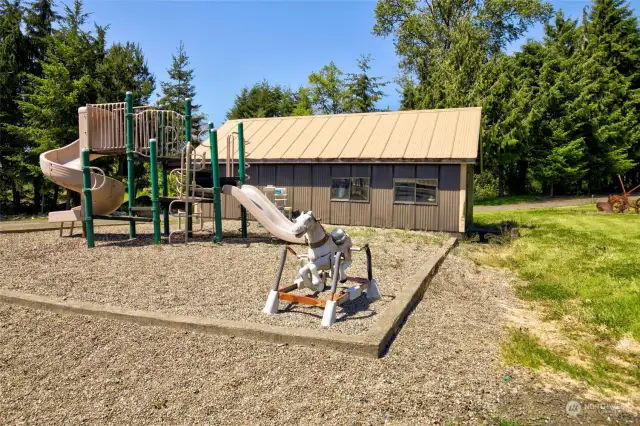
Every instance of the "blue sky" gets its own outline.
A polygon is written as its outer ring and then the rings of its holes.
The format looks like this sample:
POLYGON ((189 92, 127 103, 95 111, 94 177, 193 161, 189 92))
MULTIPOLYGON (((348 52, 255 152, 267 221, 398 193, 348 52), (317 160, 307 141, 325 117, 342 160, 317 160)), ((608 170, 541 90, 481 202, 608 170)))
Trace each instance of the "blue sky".
MULTIPOLYGON (((372 54, 374 59, 372 73, 393 80, 398 74, 397 61, 392 40, 375 37, 370 33, 374 22, 375 0, 345 1, 211 1, 85 0, 85 11, 92 13, 91 20, 103 25, 111 24, 107 36, 109 43, 131 41, 139 43, 158 82, 167 79, 166 70, 171 62, 171 56, 182 39, 195 71, 196 102, 214 123, 219 126, 241 88, 265 79, 295 88, 306 83, 308 75, 332 60, 345 72, 355 71, 356 59, 362 54, 372 54)), ((580 0, 550 1, 556 9, 562 9, 571 17, 580 17, 582 8, 589 2, 580 0)), ((380 107, 399 108, 399 98, 395 85, 390 85, 380 107)), ((528 38, 539 38, 542 33, 542 25, 531 29, 525 38, 508 47, 509 52, 515 50, 528 38)), ((638 11, 640 0, 634 0, 630 3, 638 11)))

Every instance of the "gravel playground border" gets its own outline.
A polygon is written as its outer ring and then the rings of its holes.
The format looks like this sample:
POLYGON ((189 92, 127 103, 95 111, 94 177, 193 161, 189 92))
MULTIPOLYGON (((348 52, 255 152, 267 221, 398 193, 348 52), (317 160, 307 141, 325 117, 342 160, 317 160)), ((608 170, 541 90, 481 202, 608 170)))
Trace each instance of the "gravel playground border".
POLYGON ((255 323, 256 322, 204 318, 195 316, 176 315, 154 311, 139 310, 102 304, 63 300, 57 298, 4 289, 0 290, 0 300, 6 303, 66 314, 81 314, 126 321, 142 325, 161 326, 208 333, 242 337, 278 343, 285 343, 327 348, 355 355, 371 357, 379 357, 383 355, 413 308, 418 303, 439 267, 450 251, 457 243, 457 238, 449 238, 435 254, 428 258, 418 271, 396 295, 370 329, 360 335, 349 335, 335 332, 255 323))

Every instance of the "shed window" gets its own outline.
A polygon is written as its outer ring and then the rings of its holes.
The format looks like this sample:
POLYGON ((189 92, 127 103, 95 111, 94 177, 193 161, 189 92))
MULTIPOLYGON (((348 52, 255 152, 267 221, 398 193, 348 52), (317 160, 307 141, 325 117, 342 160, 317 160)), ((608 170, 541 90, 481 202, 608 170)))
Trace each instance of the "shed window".
POLYGON ((366 177, 353 177, 349 178, 332 178, 331 193, 331 200, 351 201, 368 202, 369 200, 370 184, 370 178, 366 177))
POLYGON ((398 179, 394 181, 394 202, 397 203, 424 204, 429 204, 433 205, 437 204, 437 179, 398 179))

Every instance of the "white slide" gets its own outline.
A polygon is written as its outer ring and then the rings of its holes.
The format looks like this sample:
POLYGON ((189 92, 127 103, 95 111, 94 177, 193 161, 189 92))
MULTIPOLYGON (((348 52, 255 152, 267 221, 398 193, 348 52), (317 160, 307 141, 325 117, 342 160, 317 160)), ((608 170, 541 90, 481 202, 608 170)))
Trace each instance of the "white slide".
POLYGON ((237 199, 247 210, 251 214, 274 236, 288 242, 302 244, 306 243, 304 236, 300 237, 296 237, 294 230, 294 224, 285 216, 278 209, 258 188, 250 185, 244 185, 240 188, 230 185, 224 185, 221 191, 225 194, 230 195, 237 199))
MULTIPOLYGON (((44 175, 56 184, 71 190, 81 193, 83 188, 83 176, 80 155, 80 140, 74 142, 59 149, 48 151, 40 155, 40 166, 44 175)), ((120 207, 124 199, 124 185, 117 180, 91 172, 91 186, 97 189, 92 192, 93 215, 108 215, 120 207)), ((75 207, 71 210, 54 212, 49 213, 49 222, 78 221, 82 220, 80 207, 75 207)), ((92 160, 103 156, 96 154, 91 154, 92 160)))

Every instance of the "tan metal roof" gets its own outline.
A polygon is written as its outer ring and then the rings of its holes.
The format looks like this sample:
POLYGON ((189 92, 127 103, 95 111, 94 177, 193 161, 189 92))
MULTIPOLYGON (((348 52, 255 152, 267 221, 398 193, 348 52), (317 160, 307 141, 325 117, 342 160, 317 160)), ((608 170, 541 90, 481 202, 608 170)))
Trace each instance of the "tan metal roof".
MULTIPOLYGON (((237 131, 237 122, 243 121, 247 160, 255 162, 328 162, 333 161, 350 162, 395 161, 474 162, 478 156, 481 118, 481 108, 449 109, 306 116, 229 120, 218 129, 219 160, 225 160, 227 137, 237 131)), ((209 149, 201 145, 197 151, 209 158, 209 149)), ((234 158, 237 158, 237 142, 234 142, 234 158)))

